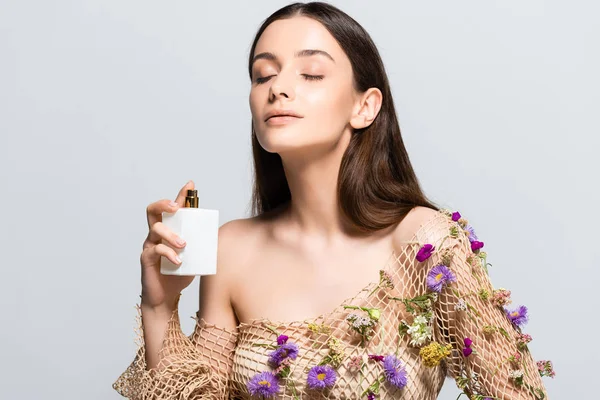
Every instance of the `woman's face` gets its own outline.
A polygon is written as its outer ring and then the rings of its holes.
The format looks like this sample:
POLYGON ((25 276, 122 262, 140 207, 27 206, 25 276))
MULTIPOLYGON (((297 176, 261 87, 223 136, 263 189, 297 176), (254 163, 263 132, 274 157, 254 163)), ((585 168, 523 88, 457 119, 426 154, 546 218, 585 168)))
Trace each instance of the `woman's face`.
POLYGON ((252 83, 249 98, 253 124, 259 142, 266 151, 279 154, 300 149, 326 150, 334 147, 345 134, 350 135, 352 131, 350 121, 356 101, 356 92, 353 87, 353 76, 350 61, 332 35, 318 21, 305 17, 294 17, 290 19, 278 20, 269 25, 258 40, 254 54, 254 62, 252 66, 252 83), (276 117, 268 119, 270 113, 282 110, 297 114, 297 117, 276 117))

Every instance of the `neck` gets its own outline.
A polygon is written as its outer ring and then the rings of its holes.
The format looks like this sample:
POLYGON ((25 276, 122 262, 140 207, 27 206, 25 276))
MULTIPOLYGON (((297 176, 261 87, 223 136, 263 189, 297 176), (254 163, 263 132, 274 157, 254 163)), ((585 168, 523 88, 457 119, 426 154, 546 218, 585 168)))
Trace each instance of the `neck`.
POLYGON ((349 143, 350 135, 343 135, 341 140, 337 142, 334 148, 318 153, 307 154, 282 155, 282 161, 287 181, 290 189, 291 199, 287 214, 289 222, 300 230, 306 235, 323 237, 328 241, 347 234, 347 228, 344 223, 339 209, 337 188, 339 172, 343 155, 349 143))

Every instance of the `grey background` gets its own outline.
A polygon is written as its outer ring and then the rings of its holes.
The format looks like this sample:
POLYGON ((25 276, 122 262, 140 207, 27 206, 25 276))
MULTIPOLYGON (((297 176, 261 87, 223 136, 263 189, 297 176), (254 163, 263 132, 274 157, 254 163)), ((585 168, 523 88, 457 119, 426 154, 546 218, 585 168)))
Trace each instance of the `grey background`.
MULTIPOLYGON (((140 290, 139 257, 146 233, 145 206, 161 198, 172 198, 188 179, 196 180, 202 207, 220 209, 220 223, 248 215, 251 176, 249 90, 246 62, 253 35, 263 19, 287 1, 160 2, 154 1, 5 1, 0 1, 0 158, 3 272, 0 285, 2 307, 0 397, 8 399, 118 399, 110 385, 126 367, 134 355, 135 306, 140 290)), ((597 3, 576 1, 371 1, 333 1, 368 30, 379 47, 390 78, 404 138, 415 169, 428 195, 441 205, 462 211, 486 245, 494 284, 512 289, 514 304, 527 304, 532 318, 525 330, 535 338, 530 347, 535 358, 554 360, 557 378, 545 380, 551 399, 592 398, 598 355, 596 340, 598 307, 598 185, 599 27, 597 3)), ((184 293, 180 308, 184 331, 191 332, 198 299, 198 278, 184 293)), ((453 381, 448 380, 440 399, 454 399, 459 393, 453 381)))

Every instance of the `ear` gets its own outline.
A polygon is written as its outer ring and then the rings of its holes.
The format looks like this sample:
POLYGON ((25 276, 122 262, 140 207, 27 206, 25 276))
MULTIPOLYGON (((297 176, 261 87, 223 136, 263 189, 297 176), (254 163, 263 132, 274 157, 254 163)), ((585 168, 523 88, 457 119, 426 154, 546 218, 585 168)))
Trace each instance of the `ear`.
POLYGON ((366 91, 358 96, 355 108, 350 121, 350 125, 355 129, 362 129, 371 125, 371 124, 378 114, 380 110, 382 102, 382 94, 380 90, 376 88, 370 88, 366 91))

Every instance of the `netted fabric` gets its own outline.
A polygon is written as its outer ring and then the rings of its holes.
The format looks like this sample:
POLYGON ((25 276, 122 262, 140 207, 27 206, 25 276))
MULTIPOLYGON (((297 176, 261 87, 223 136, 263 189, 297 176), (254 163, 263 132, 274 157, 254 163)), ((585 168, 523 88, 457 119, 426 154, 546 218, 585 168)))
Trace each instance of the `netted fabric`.
POLYGON ((139 304, 137 308, 137 337, 138 349, 134 360, 113 384, 113 388, 123 396, 134 400, 185 399, 229 399, 227 378, 231 372, 233 356, 237 339, 237 331, 228 330, 209 323, 202 318, 193 317, 196 322, 194 332, 188 337, 181 330, 178 308, 174 311, 168 324, 162 346, 159 352, 159 364, 154 368, 148 370, 145 358, 145 348, 141 312, 139 304))
POLYGON ((473 244, 474 232, 466 220, 447 210, 442 210, 418 228, 410 240, 394 251, 380 273, 358 293, 324 315, 302 321, 273 321, 261 319, 239 324, 235 332, 197 325, 191 340, 182 334, 176 317, 169 325, 169 336, 178 340, 165 340, 165 353, 172 356, 173 368, 161 372, 160 376, 143 371, 143 350, 119 381, 122 394, 142 399, 201 398, 204 389, 206 396, 237 399, 270 397, 285 399, 436 399, 446 376, 451 376, 470 399, 539 399, 547 397, 539 373, 520 331, 518 315, 505 312, 503 306, 508 303, 507 291, 493 289, 487 273, 486 254, 473 244), (201 339, 215 331, 229 335, 227 342, 217 346, 201 339), (230 363, 211 371, 206 365, 212 365, 216 358, 230 363), (172 381, 180 386, 170 387, 172 381))

